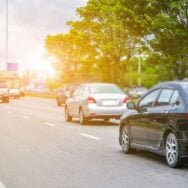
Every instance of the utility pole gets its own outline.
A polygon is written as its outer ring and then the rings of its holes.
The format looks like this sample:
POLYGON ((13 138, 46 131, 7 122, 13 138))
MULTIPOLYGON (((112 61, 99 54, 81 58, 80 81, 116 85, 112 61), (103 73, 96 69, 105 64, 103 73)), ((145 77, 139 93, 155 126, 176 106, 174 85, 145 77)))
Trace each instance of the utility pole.
POLYGON ((138 86, 141 86, 141 57, 139 52, 138 57, 138 86))
POLYGON ((8 44, 8 0, 6 0, 6 21, 5 25, 6 23, 5 29, 6 27, 6 40, 5 53, 5 63, 7 67, 8 59, 8 53, 9 49, 8 44))

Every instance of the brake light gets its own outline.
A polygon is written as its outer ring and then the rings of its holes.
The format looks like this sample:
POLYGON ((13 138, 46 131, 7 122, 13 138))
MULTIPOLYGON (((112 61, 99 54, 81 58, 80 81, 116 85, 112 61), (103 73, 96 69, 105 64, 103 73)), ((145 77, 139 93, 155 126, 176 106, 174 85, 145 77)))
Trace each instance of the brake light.
POLYGON ((88 103, 96 103, 96 100, 92 97, 88 97, 87 100, 88 103))
POLYGON ((188 119, 188 113, 184 113, 184 117, 188 119))
POLYGON ((129 101, 129 97, 128 96, 126 97, 125 98, 123 102, 126 103, 129 101))

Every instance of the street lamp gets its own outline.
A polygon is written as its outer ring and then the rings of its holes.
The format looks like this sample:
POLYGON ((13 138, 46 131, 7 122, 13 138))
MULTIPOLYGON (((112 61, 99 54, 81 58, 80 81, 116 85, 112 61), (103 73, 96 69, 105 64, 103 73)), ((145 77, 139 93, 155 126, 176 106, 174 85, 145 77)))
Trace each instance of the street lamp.
POLYGON ((138 86, 141 86, 141 56, 142 55, 138 54, 138 86))
POLYGON ((8 0, 6 0, 6 24, 5 22, 6 26, 5 25, 6 29, 6 41, 5 54, 5 62, 7 66, 8 60, 8 0))

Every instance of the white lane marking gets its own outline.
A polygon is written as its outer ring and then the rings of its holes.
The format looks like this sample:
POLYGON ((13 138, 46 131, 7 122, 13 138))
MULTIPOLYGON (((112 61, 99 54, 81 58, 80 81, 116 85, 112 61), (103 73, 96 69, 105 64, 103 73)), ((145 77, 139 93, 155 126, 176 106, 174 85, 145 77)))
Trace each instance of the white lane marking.
POLYGON ((96 137, 88 134, 82 133, 80 135, 90 138, 97 140, 99 140, 103 138, 96 137))
POLYGON ((21 116, 26 119, 30 119, 32 117, 26 116, 21 116))
POLYGON ((0 188, 6 188, 4 184, 1 182, 0 183, 0 188))
POLYGON ((8 111, 8 114, 12 114, 12 112, 10 111, 8 111))
POLYGON ((47 122, 46 122, 43 124, 54 127, 57 125, 47 122))

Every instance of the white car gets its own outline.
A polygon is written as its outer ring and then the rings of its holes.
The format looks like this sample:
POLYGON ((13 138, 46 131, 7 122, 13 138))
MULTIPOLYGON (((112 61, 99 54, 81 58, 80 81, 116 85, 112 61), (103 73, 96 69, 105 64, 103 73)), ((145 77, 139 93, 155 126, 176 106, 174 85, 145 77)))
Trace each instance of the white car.
POLYGON ((0 84, 0 100, 2 100, 2 102, 9 103, 9 90, 5 82, 1 81, 0 84))
POLYGON ((66 121, 71 121, 73 117, 76 117, 80 119, 80 124, 84 124, 88 121, 86 120, 98 119, 102 119, 106 121, 107 121, 112 118, 119 119, 123 113, 124 113, 127 108, 126 103, 128 102, 128 98, 118 86, 114 84, 104 83, 89 83, 87 84, 83 84, 78 87, 70 98, 67 99, 65 107, 65 117, 66 121))
POLYGON ((11 88, 10 90, 9 88, 9 93, 10 97, 19 99, 21 95, 21 92, 19 88, 11 88))

